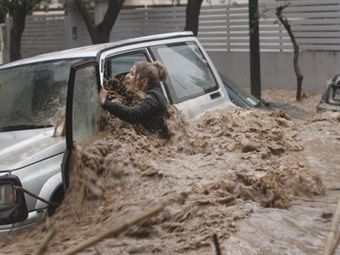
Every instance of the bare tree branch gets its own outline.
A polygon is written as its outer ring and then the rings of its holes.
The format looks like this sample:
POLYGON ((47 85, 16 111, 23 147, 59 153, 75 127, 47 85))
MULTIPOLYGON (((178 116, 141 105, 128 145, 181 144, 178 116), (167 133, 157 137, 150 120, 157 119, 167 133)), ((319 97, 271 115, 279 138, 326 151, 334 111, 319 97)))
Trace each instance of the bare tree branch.
POLYGON ((75 0, 75 4, 81 15, 84 21, 90 35, 93 44, 100 43, 104 43, 109 41, 110 33, 115 22, 123 5, 125 0, 114 0, 116 1, 107 0, 108 7, 103 19, 100 23, 96 25, 94 20, 91 16, 89 12, 82 1, 83 0, 75 0))
POLYGON ((115 1, 107 0, 108 2, 108 8, 104 16, 103 20, 99 25, 100 29, 98 29, 104 31, 102 32, 110 33, 111 30, 115 22, 124 3, 124 0, 117 0, 115 1), (107 24, 105 27, 104 24, 107 24))
POLYGON ((82 17, 89 32, 92 41, 93 43, 93 39, 92 36, 94 33, 95 27, 95 23, 93 19, 90 15, 83 2, 81 1, 83 0, 74 0, 74 2, 82 17))
POLYGON ((293 62, 294 66, 294 70, 297 78, 297 87, 296 100, 299 101, 302 99, 302 90, 303 76, 300 69, 299 64, 299 46, 297 42, 293 32, 287 18, 283 15, 282 16, 282 11, 291 4, 289 3, 277 7, 276 11, 276 15, 281 23, 285 28, 290 38, 294 48, 294 58, 293 62))

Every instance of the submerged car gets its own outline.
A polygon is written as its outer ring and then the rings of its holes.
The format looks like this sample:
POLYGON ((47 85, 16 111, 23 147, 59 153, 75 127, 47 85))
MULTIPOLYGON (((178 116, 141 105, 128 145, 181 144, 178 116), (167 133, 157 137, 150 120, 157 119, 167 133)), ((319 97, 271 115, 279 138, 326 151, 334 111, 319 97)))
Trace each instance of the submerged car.
POLYGON ((322 96, 321 100, 317 106, 317 111, 340 111, 340 75, 335 75, 328 83, 328 85, 322 96))
POLYGON ((158 60, 166 66, 169 76, 162 86, 163 91, 169 103, 174 105, 188 118, 192 118, 208 110, 233 106, 226 90, 232 91, 233 101, 248 106, 257 105, 254 101, 243 98, 227 80, 223 82, 212 62, 196 38, 189 32, 180 32, 142 37, 111 43, 90 46, 46 54, 6 64, 0 67, 0 99, 2 107, 0 111, 0 235, 8 234, 37 223, 49 213, 53 213, 58 203, 62 201, 65 189, 68 185, 68 165, 72 152, 74 142, 81 143, 99 131, 98 122, 100 110, 98 94, 104 80, 127 72, 135 62, 142 60, 151 62, 158 60))

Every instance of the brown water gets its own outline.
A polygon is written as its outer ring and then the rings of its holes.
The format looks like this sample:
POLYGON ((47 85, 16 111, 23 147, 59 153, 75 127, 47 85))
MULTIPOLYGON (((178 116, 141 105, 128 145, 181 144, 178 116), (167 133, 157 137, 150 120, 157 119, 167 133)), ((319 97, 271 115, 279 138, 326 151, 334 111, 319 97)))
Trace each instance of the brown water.
MULTIPOLYGON (((248 218, 240 224, 240 231, 227 240, 224 244, 225 249, 231 254, 322 254, 325 246, 327 236, 331 227, 331 220, 340 196, 340 159, 337 155, 340 148, 339 125, 339 115, 326 113, 326 118, 316 118, 311 122, 304 122, 299 128, 300 131, 298 137, 304 147, 303 151, 297 155, 289 155, 298 158, 303 158, 307 166, 319 174, 325 187, 325 194, 308 198, 304 197, 296 198, 289 210, 267 209, 261 208, 257 204, 253 204, 254 213, 248 218)), ((339 247, 334 254, 340 254, 339 247)))
POLYGON ((155 136, 150 136, 118 121, 112 121, 107 132, 88 145, 79 146, 74 161, 72 186, 64 202, 55 214, 35 229, 0 241, 0 254, 30 254, 40 243, 50 227, 56 229, 56 234, 50 244, 46 254, 56 254, 108 228, 131 218, 160 201, 164 201, 167 205, 163 212, 140 225, 132 227, 117 237, 108 238, 85 250, 81 254, 213 254, 212 234, 216 233, 226 254, 321 254, 330 227, 331 215, 335 208, 339 193, 336 189, 340 177, 337 153, 340 146, 339 135, 339 119, 335 116, 324 117, 297 124, 290 120, 286 112, 279 110, 268 112, 237 109, 229 112, 218 112, 206 114, 198 120, 177 125, 172 122, 173 137, 168 141, 161 140, 155 136))

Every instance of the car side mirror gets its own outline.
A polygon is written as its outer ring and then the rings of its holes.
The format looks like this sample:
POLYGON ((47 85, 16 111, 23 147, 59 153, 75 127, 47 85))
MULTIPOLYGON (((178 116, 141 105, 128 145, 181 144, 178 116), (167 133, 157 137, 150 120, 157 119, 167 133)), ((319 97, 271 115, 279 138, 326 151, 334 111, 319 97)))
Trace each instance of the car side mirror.
POLYGON ((5 224, 11 224, 26 220, 28 216, 28 212, 24 194, 22 190, 15 188, 18 187, 23 187, 18 177, 13 175, 6 175, 0 177, 0 224, 4 225, 5 224))

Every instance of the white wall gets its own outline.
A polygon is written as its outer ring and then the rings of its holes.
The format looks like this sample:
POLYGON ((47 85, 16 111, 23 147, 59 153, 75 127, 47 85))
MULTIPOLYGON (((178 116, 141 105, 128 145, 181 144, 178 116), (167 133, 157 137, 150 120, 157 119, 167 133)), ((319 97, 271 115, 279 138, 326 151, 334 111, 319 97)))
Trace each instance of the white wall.
MULTIPOLYGON (((126 0, 125 3, 125 5, 141 5, 141 6, 145 5, 149 6, 156 5, 163 5, 182 4, 186 4, 187 2, 187 0, 126 0)), ((222 5, 234 3, 244 3, 248 1, 249 0, 204 0, 202 4, 203 5, 222 5)))
MULTIPOLYGON (((300 66, 302 74, 304 77, 302 89, 304 93, 322 93, 326 86, 326 82, 336 74, 340 74, 340 52, 334 51, 322 51, 320 52, 302 52, 300 55, 300 66)), ((289 52, 261 52, 261 82, 262 88, 279 88, 296 89, 296 78, 293 65, 293 53, 289 52)), ((243 87, 248 88, 250 87, 249 52, 209 52, 209 54, 219 71, 225 75, 231 80, 243 87)))

